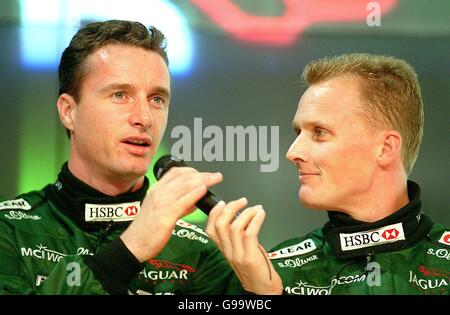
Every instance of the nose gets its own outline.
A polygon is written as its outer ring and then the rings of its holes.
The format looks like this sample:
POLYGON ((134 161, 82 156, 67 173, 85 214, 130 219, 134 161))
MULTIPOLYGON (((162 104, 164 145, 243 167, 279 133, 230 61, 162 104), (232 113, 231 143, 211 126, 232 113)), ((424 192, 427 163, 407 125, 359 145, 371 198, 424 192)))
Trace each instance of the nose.
POLYGON ((305 153, 304 142, 302 138, 302 134, 299 134, 293 142, 289 148, 286 154, 286 158, 290 161, 294 163, 303 162, 305 161, 305 153))
POLYGON ((153 117, 150 105, 148 103, 147 98, 140 98, 133 104, 133 108, 130 117, 130 124, 135 127, 143 131, 147 130, 152 126, 153 122, 153 117))

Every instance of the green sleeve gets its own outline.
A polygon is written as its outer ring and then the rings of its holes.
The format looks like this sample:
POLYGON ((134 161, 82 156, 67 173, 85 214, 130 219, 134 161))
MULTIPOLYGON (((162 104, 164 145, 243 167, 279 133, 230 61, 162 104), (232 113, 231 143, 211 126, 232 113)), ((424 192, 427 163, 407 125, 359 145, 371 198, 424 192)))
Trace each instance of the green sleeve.
POLYGON ((129 283, 142 266, 126 248, 120 239, 115 239, 92 256, 88 255, 82 256, 72 255, 64 257, 53 266, 50 272, 43 270, 43 274, 48 275, 40 277, 36 275, 36 271, 31 272, 30 269, 37 270, 42 266, 29 266, 22 260, 16 245, 7 235, 14 235, 10 230, 5 229, 0 237, 0 294, 47 294, 58 295, 73 294, 77 295, 86 294, 92 295, 101 294, 127 294, 127 288, 129 283), (122 268, 126 265, 130 268, 122 268))
POLYGON ((235 277, 234 271, 233 271, 224 257, 220 250, 214 247, 209 247, 213 249, 205 252, 200 257, 200 266, 197 273, 200 276, 197 276, 190 290, 194 294, 216 295, 231 294, 240 294, 244 292, 238 280, 236 282, 232 281, 235 277))
POLYGON ((12 294, 16 295, 35 294, 49 294, 53 295, 74 294, 108 294, 87 265, 83 261, 82 256, 67 256, 60 260, 53 269, 46 279, 35 279, 28 275, 27 268, 20 260, 18 256, 5 252, 2 247, 0 250, 0 294, 12 294))

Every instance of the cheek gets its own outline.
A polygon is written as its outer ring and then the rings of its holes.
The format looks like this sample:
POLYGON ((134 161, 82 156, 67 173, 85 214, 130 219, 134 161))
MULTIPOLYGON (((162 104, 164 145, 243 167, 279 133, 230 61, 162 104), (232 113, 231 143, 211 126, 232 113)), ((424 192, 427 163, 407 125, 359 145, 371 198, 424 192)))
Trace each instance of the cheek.
POLYGON ((162 112, 159 112, 153 116, 155 120, 152 129, 152 134, 158 138, 159 142, 164 134, 167 124, 167 120, 168 116, 166 111, 162 112))
POLYGON ((366 145, 356 144, 328 144, 330 143, 315 147, 313 154, 313 161, 315 165, 321 172, 324 177, 331 179, 335 182, 352 181, 356 181, 362 176, 367 176, 367 172, 371 167, 372 163, 370 151, 372 148, 366 145))
POLYGON ((357 144, 359 145, 348 146, 345 150, 341 150, 336 158, 338 162, 336 166, 338 169, 337 171, 343 180, 362 183, 363 180, 370 177, 370 173, 373 168, 374 163, 373 162, 371 152, 372 148, 370 146, 362 144, 357 144))
MULTIPOLYGON (((84 142, 85 141, 97 146, 102 146, 114 139, 114 135, 119 130, 122 123, 117 114, 111 111, 107 112, 103 111, 94 105, 88 109, 90 110, 85 109, 79 113, 79 131, 83 133, 84 142)), ((86 108, 91 104, 82 104, 86 108)))

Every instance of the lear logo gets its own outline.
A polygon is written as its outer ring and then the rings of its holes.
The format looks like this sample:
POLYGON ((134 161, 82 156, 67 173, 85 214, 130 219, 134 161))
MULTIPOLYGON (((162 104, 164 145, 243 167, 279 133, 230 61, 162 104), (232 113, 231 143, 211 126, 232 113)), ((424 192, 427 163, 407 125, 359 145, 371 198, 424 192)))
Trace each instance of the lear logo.
POLYGON ((133 220, 140 209, 140 201, 135 202, 116 204, 85 204, 85 218, 86 222, 114 221, 129 221, 133 220))
POLYGON ((295 245, 283 248, 274 252, 267 254, 269 255, 269 259, 276 259, 283 258, 300 255, 310 252, 316 249, 317 248, 315 244, 312 239, 307 239, 295 245))
POLYGON ((372 230, 349 234, 345 233, 340 233, 340 241, 341 247, 343 251, 347 251, 389 243, 400 241, 405 239, 402 223, 395 224, 372 230))
POLYGON ((27 201, 22 198, 19 199, 11 200, 0 202, 0 210, 8 209, 10 210, 15 209, 26 210, 30 210, 31 208, 31 206, 27 201))
POLYGON ((446 231, 441 237, 439 241, 441 243, 448 245, 450 245, 450 231, 446 231))

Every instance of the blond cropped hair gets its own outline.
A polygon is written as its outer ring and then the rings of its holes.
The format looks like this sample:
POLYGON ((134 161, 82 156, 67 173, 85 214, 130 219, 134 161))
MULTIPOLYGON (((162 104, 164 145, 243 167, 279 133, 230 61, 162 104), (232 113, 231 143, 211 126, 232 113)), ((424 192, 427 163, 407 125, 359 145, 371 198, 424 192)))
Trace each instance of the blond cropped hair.
POLYGON ((359 92, 362 105, 361 111, 366 119, 369 126, 375 130, 380 131, 387 128, 397 130, 402 136, 402 158, 405 174, 409 175, 417 158, 423 132, 424 117, 423 110, 423 104, 416 72, 406 61, 388 56, 355 53, 323 58, 310 62, 303 71, 302 78, 309 86, 321 82, 340 76, 357 77, 360 88, 359 92))

